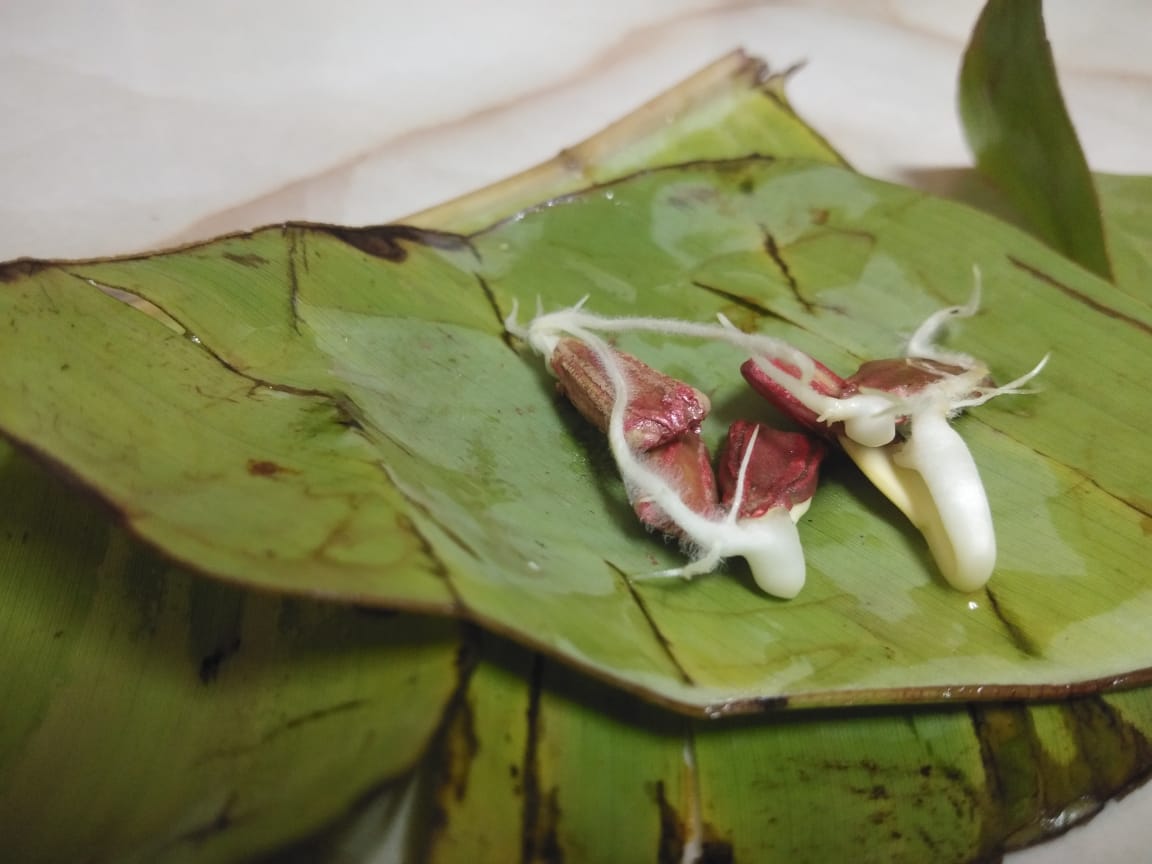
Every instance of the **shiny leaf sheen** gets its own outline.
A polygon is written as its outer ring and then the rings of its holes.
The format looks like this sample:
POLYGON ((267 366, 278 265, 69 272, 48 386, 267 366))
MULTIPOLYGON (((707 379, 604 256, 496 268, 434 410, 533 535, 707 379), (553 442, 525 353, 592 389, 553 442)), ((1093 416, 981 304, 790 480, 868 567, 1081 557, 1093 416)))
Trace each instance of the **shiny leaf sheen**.
MULTIPOLYGON (((1143 625, 1152 605, 1141 571, 1152 469, 1139 448, 1152 408, 1124 390, 1146 357, 1150 311, 1008 227, 968 210, 825 165, 754 158, 656 170, 553 202, 469 237, 408 229, 274 228, 171 254, 12 271, 0 295, 0 426, 61 462, 120 508, 134 531, 207 572, 269 588, 462 614, 669 704, 713 711, 747 711, 765 703, 822 704, 1059 693, 1075 683, 1111 680, 1152 664, 1152 641, 1143 625), (602 443, 555 396, 537 360, 504 340, 499 322, 515 299, 552 308, 590 294, 596 311, 709 319, 718 312, 793 341, 831 366, 848 372, 863 359, 897 354, 905 335, 930 311, 968 296, 973 263, 985 274, 985 310, 953 342, 985 359, 998 377, 1010 379, 1052 351, 1041 395, 1000 400, 959 421, 983 469, 999 528, 1002 559, 988 593, 963 596, 940 583, 917 534, 846 465, 833 466, 801 529, 809 553, 809 586, 798 601, 783 604, 755 592, 742 568, 687 584, 631 583, 628 577, 673 564, 680 555, 633 523, 602 443), (164 310, 187 331, 182 335, 93 286, 114 286, 164 310), (1092 342, 1111 346, 1107 353, 1084 354, 1092 342)), ((708 393, 715 405, 712 444, 728 420, 766 411, 746 395, 732 350, 644 337, 621 345, 708 393)))

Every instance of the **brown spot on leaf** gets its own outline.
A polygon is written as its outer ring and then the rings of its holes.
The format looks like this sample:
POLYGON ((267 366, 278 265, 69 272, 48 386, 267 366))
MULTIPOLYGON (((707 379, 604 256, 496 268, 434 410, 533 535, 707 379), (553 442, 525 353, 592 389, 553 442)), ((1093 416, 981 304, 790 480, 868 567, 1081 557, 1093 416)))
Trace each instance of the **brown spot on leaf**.
POLYGON ((0 283, 13 283, 17 281, 34 275, 53 266, 50 262, 27 258, 21 258, 11 261, 0 263, 0 283))
POLYGON ((198 672, 202 684, 208 684, 217 679, 222 664, 237 652, 242 644, 240 638, 236 637, 232 642, 207 654, 201 659, 198 672))
POLYGON ((469 248, 468 241, 459 235, 422 229, 400 225, 387 225, 356 228, 347 228, 324 226, 322 230, 369 255, 396 263, 403 263, 408 257, 407 245, 415 244, 448 251, 469 248))
POLYGON ((298 474, 299 472, 294 469, 288 468, 270 460, 249 459, 247 465, 247 470, 250 475, 254 476, 269 477, 281 474, 298 474))
POLYGON ((539 859, 547 864, 563 864, 564 858, 564 852, 559 841, 559 825, 561 813, 558 800, 558 792, 557 788, 552 788, 544 800, 540 820, 537 824, 539 831, 539 859))
POLYGON ((683 858, 686 828, 677 811, 667 799, 664 781, 656 782, 655 793, 659 816, 660 830, 657 858, 658 864, 678 864, 683 858))
POLYGON ((696 860, 696 864, 734 864, 735 858, 733 846, 729 841, 717 838, 713 835, 711 827, 705 824, 705 838, 702 843, 700 856, 696 860))

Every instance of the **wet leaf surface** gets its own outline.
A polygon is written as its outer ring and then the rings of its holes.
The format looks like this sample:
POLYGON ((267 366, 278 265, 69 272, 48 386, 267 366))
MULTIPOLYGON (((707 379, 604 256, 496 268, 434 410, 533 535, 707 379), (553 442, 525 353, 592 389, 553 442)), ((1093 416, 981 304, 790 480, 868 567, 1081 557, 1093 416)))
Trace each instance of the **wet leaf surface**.
MULTIPOLYGON (((387 227, 351 231, 320 226, 273 228, 170 254, 115 261, 46 265, 35 273, 13 273, 0 295, 1 423, 11 436, 62 464, 114 504, 138 534, 206 573, 252 585, 392 607, 461 614, 669 704, 726 711, 754 710, 764 701, 817 704, 1054 694, 1081 683, 1113 679, 1152 665, 1152 642, 1143 624, 1152 607, 1142 570, 1152 466, 1139 449, 1152 407, 1126 390, 1146 359, 1152 312, 1014 230, 971 211, 826 165, 755 158, 655 170, 554 201, 470 236, 387 227), (633 582, 632 577, 676 564, 680 552, 634 524, 603 445, 554 394, 537 360, 506 337, 500 323, 516 299, 554 309, 590 294, 592 309, 607 314, 657 314, 704 322, 723 312, 746 328, 779 335, 845 373, 866 359, 899 354, 906 334, 935 309, 967 298, 974 263, 985 277, 984 310, 951 338, 1007 381, 1052 352, 1041 395, 1004 398, 959 421, 983 471, 999 530, 1000 564, 987 592, 965 596, 937 577, 918 536, 845 465, 834 465, 800 529, 808 550, 809 586, 796 602, 777 602, 755 591, 742 567, 688 584, 633 582), (109 287, 162 309, 182 332, 111 296, 109 287), (1110 351, 1084 356, 1083 344, 1109 344, 1110 351)), ((621 341, 622 347, 709 394, 717 423, 704 431, 713 446, 730 419, 769 415, 747 396, 737 368, 745 358, 727 347, 645 337, 621 341)))
MULTIPOLYGON (((53 860, 361 861, 381 848, 419 860, 628 861, 835 860, 974 860, 1064 831, 1149 772, 1149 687, 1053 702, 968 704, 969 699, 1068 694, 1070 681, 1133 685, 1149 662, 1144 583, 1149 471, 1141 436, 1150 408, 1138 394, 1148 326, 1147 183, 1138 177, 1098 180, 1120 293, 1014 231, 964 209, 850 175, 823 141, 800 123, 758 65, 736 55, 551 166, 418 217, 422 229, 288 226, 128 261, 0 264, 0 426, 29 450, 94 489, 166 555, 153 553, 23 456, 0 454, 0 698, 0 835, 18 857, 53 860), (722 310, 741 326, 782 334, 846 372, 864 357, 895 353, 924 314, 967 297, 972 262, 986 273, 986 311, 953 332, 952 345, 979 354, 1007 379, 1053 349, 1042 395, 997 403, 958 421, 983 467, 1001 533, 1002 565, 986 595, 955 595, 936 577, 918 535, 843 462, 833 465, 802 530, 813 571, 801 600, 783 603, 760 596, 741 567, 689 584, 630 584, 628 576, 682 559, 634 524, 603 443, 553 394, 546 374, 498 325, 512 300, 569 303, 591 292, 595 309, 707 317, 722 310), (651 703, 710 713, 901 699, 945 699, 943 706, 842 707, 747 718, 693 719, 651 703), (482 231, 515 209, 649 166, 712 159, 580 193, 482 231), (283 592, 438 613, 429 617, 325 604, 283 592), (470 616, 511 640, 444 619, 470 616), (815 161, 738 160, 752 151, 815 161)), ((722 349, 638 337, 625 347, 708 390, 717 408, 710 441, 730 419, 766 410, 739 385, 739 358, 722 349)))

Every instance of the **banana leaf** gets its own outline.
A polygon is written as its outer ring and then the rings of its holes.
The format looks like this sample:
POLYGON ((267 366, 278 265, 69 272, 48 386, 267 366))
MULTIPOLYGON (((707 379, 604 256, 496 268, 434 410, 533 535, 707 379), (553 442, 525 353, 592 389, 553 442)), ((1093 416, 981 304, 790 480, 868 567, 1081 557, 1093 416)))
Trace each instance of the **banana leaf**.
MULTIPOLYGON (((751 157, 654 169, 559 199, 471 235, 393 227, 354 229, 304 225, 275 227, 179 251, 114 261, 22 264, 7 271, 0 301, 0 427, 25 447, 58 462, 111 503, 134 532, 181 562, 237 583, 396 608, 461 615, 668 704, 717 712, 756 710, 763 702, 809 705, 940 699, 943 694, 1042 695, 1128 676, 1144 681, 1152 664, 1152 597, 1140 565, 1146 545, 1144 493, 1152 484, 1152 463, 1139 454, 1152 405, 1113 385, 1142 363, 1152 312, 1014 229, 957 206, 823 163, 751 157), (605 446, 560 404, 532 352, 507 342, 502 323, 517 299, 557 309, 588 295, 595 310, 610 314, 661 314, 698 322, 726 314, 748 329, 781 336, 836 369, 899 353, 903 334, 938 307, 966 299, 974 264, 983 272, 985 311, 964 329, 963 343, 1005 381, 1052 353, 1041 396, 1006 398, 959 422, 983 470, 998 520, 1001 561, 994 582, 979 595, 959 594, 940 582, 919 538, 846 464, 834 465, 802 528, 808 550, 809 588, 796 603, 766 600, 740 568, 692 584, 633 581, 635 576, 676 565, 680 552, 630 519, 605 446), (121 299, 125 294, 164 312, 166 322, 121 299), (1108 353, 1084 357, 1084 344, 1108 344, 1108 353)), ((714 444, 731 419, 764 417, 735 371, 745 357, 731 348, 642 338, 619 343, 708 393, 716 407, 704 434, 714 444)))
POLYGON ((964 130, 980 171, 991 179, 1025 218, 1036 236, 1103 278, 1113 277, 1096 191, 1089 168, 1060 92, 1054 62, 1044 27, 1041 0, 989 0, 983 9, 966 52, 960 76, 959 107, 964 130))
POLYGON ((442 745, 429 757, 420 805, 412 810, 414 860, 441 862, 493 860, 626 862, 825 861, 903 862, 993 860, 1004 852, 1060 833, 1098 811, 1107 798, 1144 778, 1152 766, 1152 691, 1147 688, 1048 703, 974 703, 929 707, 854 708, 706 721, 674 715, 581 676, 566 667, 486 638, 480 647, 481 662, 442 745))
MULTIPOLYGON (((219 777, 205 781, 217 800, 196 823, 187 763, 136 783, 176 785, 169 824, 151 813, 130 837, 132 806, 111 803, 90 857, 236 860, 309 832, 373 783, 389 785, 423 753, 409 815, 415 848, 432 860, 518 855, 524 860, 678 860, 694 848, 709 860, 757 860, 771 851, 821 861, 847 847, 875 860, 967 860, 1056 832, 1147 772, 1147 690, 1051 704, 859 709, 706 722, 672 714, 650 702, 711 714, 806 705, 1061 694, 1139 679, 1148 663, 1140 569, 1148 469, 1129 449, 1148 408, 1097 382, 1125 380, 1148 326, 1148 308, 987 217, 859 177, 836 165, 671 145, 653 146, 670 165, 573 194, 482 231, 444 218, 445 229, 286 226, 167 254, 100 262, 15 262, 5 267, 0 427, 25 450, 59 467, 110 503, 131 531, 198 572, 261 589, 468 617, 514 640, 471 634, 467 676, 454 692, 457 631, 431 617, 373 617, 307 600, 263 601, 272 620, 279 603, 368 623, 362 633, 405 652, 416 639, 435 668, 405 691, 383 672, 364 681, 416 742, 298 785, 316 814, 285 829, 283 800, 265 804, 266 828, 240 818, 219 777), (985 466, 1007 561, 986 597, 954 595, 936 579, 916 536, 842 464, 806 521, 814 590, 790 605, 760 597, 740 570, 685 585, 631 585, 625 577, 678 555, 632 525, 601 445, 553 397, 544 375, 499 326, 513 298, 569 304, 591 287, 600 312, 653 309, 699 318, 724 310, 743 326, 773 329, 834 364, 893 351, 924 313, 966 295, 973 259, 986 271, 987 313, 964 328, 964 345, 1010 375, 1050 348, 1057 352, 1043 395, 966 418, 963 428, 985 466), (213 825, 216 848, 163 845, 199 825, 213 825), (830 833, 813 811, 829 792, 841 807, 843 829, 830 833), (1116 343, 1116 355, 1058 359, 1093 338, 1116 343), (574 666, 644 695, 646 702, 578 675, 574 666), (815 657, 814 669, 787 668, 787 657, 815 657), (1092 416, 1091 442, 1074 417, 1092 416), (416 691, 427 711, 408 714, 416 691)), ((184 652, 184 677, 225 677, 238 614, 259 595, 220 586, 210 637, 195 637, 179 600, 203 580, 154 562, 152 587, 118 587, 122 603, 158 594, 178 599, 157 633, 184 652)), ((731 386, 733 357, 638 339, 629 347, 714 392, 720 417, 761 409, 731 386)), ((64 859, 69 810, 42 807, 47 792, 0 806, 5 837, 19 827, 29 858, 64 859), (41 805, 40 831, 16 816, 21 800, 41 805)), ((63 581, 70 566, 15 550, 4 587, 22 573, 51 619, 85 591, 63 581)), ((52 759, 73 729, 48 728, 32 710, 4 753, 27 753, 25 773, 56 782, 52 759)), ((45 637, 5 626, 5 664, 59 668, 45 637)), ((263 747, 269 765, 320 768, 329 744, 305 743, 289 755, 263 747)), ((20 704, 64 705, 69 697, 50 677, 14 687, 20 704)), ((130 613, 114 607, 79 657, 102 656, 130 613)), ((341 668, 362 650, 313 632, 309 645, 341 668)), ((93 516, 90 529, 134 559, 160 561, 93 516)), ((261 664, 248 688, 277 704, 277 669, 261 664)), ((123 703, 132 722, 155 725, 160 696, 123 703)), ((74 569, 78 579, 103 579, 106 540, 74 569)), ((206 710, 198 688, 173 696, 178 713, 206 710)), ((86 748, 95 765, 120 764, 110 744, 86 748)), ((14 503, 5 536, 19 539, 24 503, 14 503)), ((328 693, 300 716, 357 699, 328 693)), ((249 782, 265 794, 284 791, 281 775, 249 782)), ((128 663, 144 663, 156 648, 129 643, 128 663)), ((13 482, 13 503, 45 494, 13 482)), ((349 708, 331 715, 377 730, 349 708)), ((8 457, 17 474, 35 476, 21 457, 8 457)), ((117 589, 95 582, 106 606, 117 589)))
POLYGON ((240 590, 179 570, 125 533, 93 502, 0 443, 0 570, 3 574, 2 654, 0 661, 0 832, 7 861, 157 861, 240 860, 319 830, 363 796, 403 777, 420 761, 459 683, 458 624, 448 619, 423 620, 240 590))
POLYGON ((1116 288, 1147 304, 1152 298, 1152 248, 1147 227, 1152 218, 1152 177, 1139 177, 1096 173, 1094 177, 1096 189, 1101 201, 1102 214, 1107 235, 1109 254, 1115 276, 1116 288))

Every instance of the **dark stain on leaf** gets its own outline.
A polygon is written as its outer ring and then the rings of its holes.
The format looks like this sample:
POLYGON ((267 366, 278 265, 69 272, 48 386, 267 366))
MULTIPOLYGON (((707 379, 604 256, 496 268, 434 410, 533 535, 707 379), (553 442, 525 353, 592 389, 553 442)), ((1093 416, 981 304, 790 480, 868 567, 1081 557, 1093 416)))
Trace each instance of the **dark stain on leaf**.
POLYGON ((529 699, 525 715, 526 731, 522 773, 522 793, 521 864, 527 864, 535 860, 540 826, 541 796, 539 770, 540 701, 542 690, 544 659, 538 654, 534 653, 529 678, 529 699))
POLYGON ((549 864, 563 864, 564 858, 564 853, 559 841, 559 825, 561 813, 558 798, 558 789, 552 788, 544 800, 544 807, 537 825, 540 832, 536 860, 549 864))
POLYGON ((1032 716, 1021 703, 999 703, 987 705, 969 705, 969 715, 979 746, 985 781, 981 789, 965 788, 972 802, 972 810, 986 815, 982 833, 986 852, 990 854, 1000 848, 1001 838, 1035 836, 1040 830, 1041 815, 1055 802, 1047 801, 1045 775, 1058 775, 1062 769, 1053 765, 1037 734, 1032 716))
POLYGON ((221 665, 241 648, 241 640, 238 636, 230 643, 209 653, 201 659, 198 672, 201 682, 205 684, 211 683, 218 677, 221 665))
POLYGON ((339 425, 355 431, 364 432, 365 427, 359 416, 359 408, 350 400, 344 398, 334 400, 334 406, 336 410, 336 415, 335 422, 339 425))
POLYGON ((240 650, 242 643, 242 627, 247 595, 230 586, 206 580, 193 580, 190 586, 189 607, 189 646, 197 665, 199 680, 207 686, 218 678, 222 666, 240 650))
POLYGON ((271 460, 249 459, 247 463, 247 471, 251 476, 270 477, 280 474, 298 474, 299 472, 281 465, 271 460))
POLYGON ((713 836, 713 829, 705 824, 705 837, 701 845, 701 853, 694 864, 734 864, 735 860, 734 850, 731 842, 713 836))
POLYGON ((35 275, 54 266, 51 262, 28 258, 21 258, 10 261, 0 263, 0 283, 10 284, 35 275))
MULTIPOLYGON (((466 800, 472 766, 481 745, 476 733, 474 712, 465 686, 457 688, 445 717, 445 723, 437 737, 438 743, 431 749, 436 755, 431 771, 431 799, 428 803, 429 813, 428 823, 429 831, 423 842, 431 846, 435 844, 438 835, 447 827, 452 809, 449 802, 453 800, 458 804, 466 800)), ((464 682, 468 681, 471 672, 462 672, 464 682)))
POLYGON ((1069 297, 1110 318, 1121 322, 1137 329, 1144 333, 1152 335, 1152 325, 1123 313, 1088 296, 1084 293, 1065 284, 1049 274, 1009 254, 1008 260, 1015 267, 1027 273, 1034 278, 1057 289, 1069 297))
POLYGON ((1093 696, 1069 701, 1067 709, 1075 721, 1072 726, 1078 739, 1080 756, 1091 769, 1094 791, 1101 800, 1117 795, 1118 791, 1140 784, 1152 770, 1152 743, 1139 728, 1126 720, 1103 696, 1093 696))
POLYGON ((985 814, 984 841, 986 854, 993 855, 1006 844, 1010 848, 1031 844, 1057 835, 1098 812, 1104 800, 1140 783, 1152 770, 1152 746, 1146 736, 1109 703, 1107 696, 1078 697, 1053 708, 1062 714, 1064 724, 1075 737, 1077 758, 1069 761, 1051 755, 1036 727, 1034 711, 1020 702, 968 707, 978 739, 986 777, 983 791, 970 790, 974 811, 985 814))
POLYGON ((476 723, 472 703, 466 695, 462 695, 453 720, 454 739, 457 743, 449 767, 448 779, 453 793, 457 801, 463 801, 467 793, 468 781, 471 767, 480 748, 480 743, 476 730, 476 723))
POLYGON ((456 657, 456 681, 439 726, 427 751, 425 790, 417 804, 420 814, 416 821, 421 827, 413 841, 412 860, 434 860, 435 850, 449 824, 453 809, 449 801, 463 802, 467 794, 468 780, 473 762, 480 748, 474 712, 469 696, 473 673, 479 662, 483 637, 477 628, 463 627, 456 657))
POLYGON ((347 228, 331 226, 318 226, 318 230, 324 231, 367 254, 394 263, 402 263, 408 259, 406 244, 416 244, 446 251, 455 251, 471 248, 469 242, 460 235, 400 225, 386 225, 355 228, 347 228))
POLYGON ((657 857, 658 864, 678 864, 683 858, 686 828, 677 811, 668 800, 663 779, 655 783, 655 798, 658 810, 660 829, 657 857))

